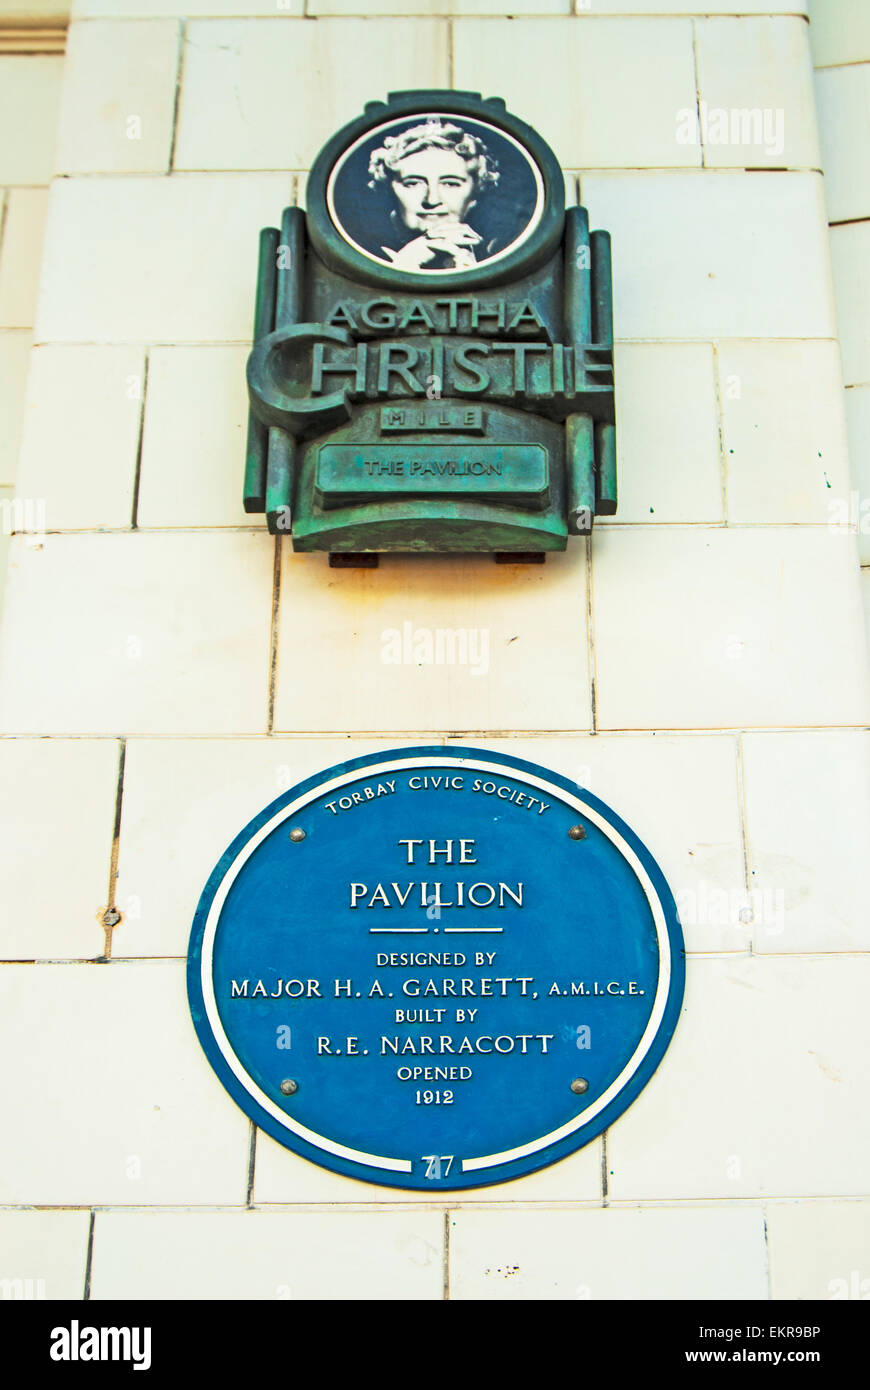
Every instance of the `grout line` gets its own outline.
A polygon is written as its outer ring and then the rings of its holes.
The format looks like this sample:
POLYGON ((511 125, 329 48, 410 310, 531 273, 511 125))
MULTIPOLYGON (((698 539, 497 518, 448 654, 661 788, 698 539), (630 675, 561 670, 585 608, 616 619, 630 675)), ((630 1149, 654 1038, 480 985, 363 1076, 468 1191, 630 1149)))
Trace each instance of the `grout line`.
POLYGON ((253 1206, 253 1194, 256 1158, 257 1126, 251 1120, 251 1130, 246 1194, 245 1205, 250 1210, 253 1206))
POLYGON ((843 67, 867 66, 870 62, 867 58, 857 58, 855 59, 844 59, 834 63, 813 64, 813 74, 817 73, 843 67))
POLYGON ((725 437, 725 428, 722 389, 720 348, 718 342, 714 342, 712 346, 713 364, 714 409, 716 425, 719 461, 720 499, 722 510, 722 525, 730 530, 728 483, 728 472, 725 437))
MULTIPOLYGON (((812 533, 830 531, 842 535, 859 535, 857 523, 834 523, 826 519, 794 521, 789 519, 730 522, 710 518, 696 521, 662 520, 617 521, 613 516, 598 517, 597 529, 658 532, 664 534, 677 530, 691 532, 728 529, 756 533, 767 530, 812 533)), ((174 525, 159 523, 140 526, 137 519, 136 526, 99 525, 72 527, 47 527, 41 534, 60 537, 128 535, 133 531, 145 535, 229 537, 246 535, 255 536, 269 536, 265 522, 246 524, 231 523, 196 526, 187 521, 174 525)), ((450 552, 381 551, 385 561, 426 563, 434 561, 445 563, 450 552)), ((487 568, 488 552, 459 552, 467 563, 477 563, 487 568)), ((565 555, 567 559, 574 559, 579 547, 575 544, 578 538, 571 536, 567 552, 546 552, 552 555, 565 555)), ((325 562, 326 551, 304 552, 311 565, 319 558, 325 562)), ((0 337, 4 332, 27 333, 28 329, 0 330, 0 337)), ((866 383, 854 384, 866 389, 866 383)), ((18 530, 19 535, 30 534, 18 530)))
MULTIPOLYGON (((674 175, 695 176, 703 172, 707 177, 764 174, 804 175, 809 173, 825 177, 825 170, 819 165, 727 164, 638 164, 589 164, 583 166, 583 173, 622 176, 674 175)), ((207 167, 181 166, 162 171, 127 169, 107 169, 55 173, 52 180, 73 182, 91 180, 178 180, 183 178, 214 179, 229 175, 252 178, 263 175, 287 175, 295 170, 271 165, 233 165, 225 167, 207 167)), ((8 186, 44 189, 46 184, 17 184, 8 186)), ((562 167, 564 172, 577 172, 577 162, 562 167)), ((310 169, 300 168, 297 172, 308 173, 310 169)))
MULTIPOLYGON (((751 880, 748 832, 748 819, 746 801, 744 746, 742 733, 738 733, 735 740, 736 750, 736 770, 739 831, 742 849, 744 884, 747 896, 747 904, 751 903, 751 880)), ((755 943, 756 924, 753 919, 752 930, 748 934, 748 947, 750 954, 755 954, 755 943)))
POLYGON ((763 1237, 765 1260, 765 1275, 767 1287, 767 1294, 768 1300, 772 1300, 773 1296, 772 1291, 771 1266, 767 1205, 766 1204, 761 1207, 763 1222, 763 1237))
POLYGON ((450 1300, 450 1227, 451 1211, 448 1207, 444 1212, 443 1241, 443 1269, 442 1298, 445 1302, 450 1300))
POLYGON ((607 1135, 609 1131, 603 1130, 601 1137, 602 1141, 601 1160, 602 1207, 609 1207, 609 1186, 608 1163, 607 1135))
POLYGON ((185 66, 187 27, 187 19, 181 18, 179 29, 177 64, 172 119, 172 126, 167 173, 172 174, 175 158, 181 97, 185 66))
MULTIPOLYGON (((485 739, 489 742, 514 742, 518 740, 573 740, 591 737, 593 732, 588 726, 546 729, 513 728, 509 729, 354 729, 277 730, 274 737, 287 742, 328 740, 346 743, 369 741, 385 744, 397 740, 406 748, 436 741, 448 747, 456 740, 469 737, 485 739)), ((739 733, 756 733, 766 735, 819 734, 830 732, 859 733, 870 731, 869 723, 863 721, 823 724, 698 726, 606 726, 595 731, 603 737, 630 738, 653 738, 657 736, 696 738, 723 738, 739 733)), ((116 732, 82 732, 78 730, 53 730, 37 732, 0 732, 0 741, 50 740, 109 740, 173 742, 225 741, 235 743, 242 741, 262 741, 270 737, 264 732, 229 732, 225 730, 172 733, 165 731, 138 731, 127 734, 116 732)))
POLYGON ((870 224, 870 217, 865 215, 856 217, 831 220, 828 223, 829 228, 852 225, 870 224))
POLYGON ((281 582, 281 535, 275 535, 275 542, 273 577, 273 594, 270 635, 270 660, 267 703, 267 734, 274 734, 274 719, 277 673, 280 594, 281 582))
MULTIPOLYGON (((214 179, 228 175, 251 178, 263 175, 286 175, 295 170, 284 166, 239 163, 225 166, 207 165, 183 165, 164 170, 107 167, 102 169, 58 171, 51 176, 53 181, 80 182, 90 180, 131 180, 152 181, 183 178, 214 179)), ((822 165, 808 164, 776 165, 769 163, 699 164, 682 162, 652 164, 630 163, 583 164, 581 172, 606 175, 674 175, 691 176, 703 173, 709 177, 760 174, 818 175, 824 179, 826 172, 822 165)), ((44 190, 48 184, 21 182, 8 187, 44 190)), ((577 161, 570 161, 561 166, 564 172, 577 172, 580 167, 577 161)), ((297 172, 308 173, 311 167, 298 166, 297 172)), ((870 220, 866 214, 853 220, 870 220)))
POLYGON ((138 427, 133 487, 133 495, 131 519, 131 530, 138 530, 138 518, 139 496, 144 438, 145 415, 148 377, 150 358, 150 349, 146 348, 144 352, 142 379, 142 391, 138 427))
MULTIPOLYGON (((50 188, 50 183, 42 182, 29 182, 24 180, 12 183, 8 183, 0 189, 0 194, 4 191, 9 193, 14 192, 38 192, 47 193, 50 188)), ((51 175, 51 181, 57 178, 68 176, 57 174, 51 175)))
POLYGON ((91 1208, 90 1216, 84 1280, 83 1301, 89 1301, 91 1294, 91 1281, 96 1211, 91 1208))
MULTIPOLYGON (((779 960, 793 962, 799 960, 831 961, 845 959, 864 960, 870 958, 870 951, 856 948, 823 950, 819 949, 768 951, 755 953, 749 944, 734 949, 706 950, 687 948, 685 957, 694 961, 711 960, 731 961, 753 958, 760 960, 779 960)), ((4 967, 100 966, 110 964, 116 967, 146 967, 169 963, 185 964, 187 958, 186 954, 152 956, 115 956, 108 960, 93 957, 41 958, 0 958, 0 971, 4 967)))
POLYGON ((704 139, 704 129, 701 118, 701 98, 699 76, 697 46, 697 21, 693 17, 692 24, 692 41, 693 69, 696 103, 696 116, 698 124, 698 134, 701 158, 700 169, 706 169, 706 153, 704 139))
MULTIPOLYGON (((658 336, 642 335, 615 336, 614 343, 617 347, 639 345, 670 347, 677 345, 694 346, 716 343, 745 344, 756 346, 807 344, 840 344, 839 336, 829 335, 738 334, 688 335, 684 333, 658 336)), ((42 338, 34 340, 34 347, 50 347, 62 350, 85 347, 104 347, 114 349, 129 347, 153 348, 157 347, 182 350, 193 348, 216 350, 232 347, 251 349, 253 339, 249 335, 245 337, 233 337, 204 339, 190 338, 162 338, 62 339, 42 338)), ((565 177, 579 178, 575 171, 565 170, 565 177)), ((294 171, 278 171, 287 176, 294 171)), ((33 326, 28 325, 25 330, 33 332, 33 326)), ((2 331, 22 331, 9 328, 2 331)))
MULTIPOLYGON (((311 13, 309 0, 303 0, 303 13, 252 15, 250 8, 194 16, 196 23, 205 26, 215 25, 234 20, 271 20, 298 21, 309 19, 328 25, 339 25, 347 18, 377 20, 416 20, 421 17, 437 19, 455 17, 494 25, 505 21, 533 23, 543 20, 549 23, 586 16, 599 23, 648 18, 651 12, 632 9, 628 0, 625 9, 598 15, 594 10, 594 0, 575 8, 571 0, 562 0, 568 7, 541 15, 531 11, 520 14, 512 13, 512 5, 506 4, 502 12, 486 14, 469 13, 458 15, 451 9, 429 11, 411 10, 399 13, 362 6, 357 10, 331 14, 311 13)), ((735 9, 712 12, 699 0, 696 11, 657 10, 652 14, 655 19, 682 20, 689 18, 752 18, 797 19, 809 24, 805 11, 772 10, 747 13, 746 9, 735 9)), ((108 14, 78 14, 73 22, 79 26, 107 20, 108 14)), ((65 32, 66 26, 34 25, 33 30, 16 29, 17 34, 38 33, 43 28, 57 33, 65 32)), ((111 15, 112 23, 129 24, 141 21, 141 14, 111 15)), ((831 67, 856 65, 869 60, 855 59, 814 66, 816 71, 831 67)), ((7 23, 0 28, 8 31, 14 27, 7 23)))
MULTIPOLYGON (((118 872, 119 848, 126 753, 126 738, 121 738, 119 745, 119 753, 112 846, 111 851, 106 912, 115 907, 115 890, 118 872)), ((112 951, 113 926, 105 925, 105 942, 102 960, 107 961, 111 959, 112 951)))
MULTIPOLYGON (((628 9, 601 15, 594 13, 592 2, 574 9, 570 0, 566 0, 570 8, 541 15, 533 13, 512 14, 509 3, 501 13, 456 15, 454 10, 429 11, 411 10, 401 13, 364 7, 354 11, 343 11, 339 14, 314 14, 309 11, 309 0, 304 0, 304 13, 298 14, 286 13, 286 20, 312 19, 324 24, 340 24, 347 18, 382 19, 386 20, 453 17, 496 24, 508 19, 512 22, 530 22, 563 20, 586 15, 601 24, 628 19, 647 19, 651 12, 632 10, 627 0, 628 9)), ((775 10, 747 13, 746 8, 712 12, 704 6, 704 0, 700 0, 696 11, 655 11, 653 17, 657 19, 682 20, 689 18, 791 18, 809 22, 805 12, 775 10)), ((283 18, 278 14, 252 15, 250 9, 240 9, 195 16, 196 23, 204 26, 221 24, 231 20, 266 20, 283 18)), ((81 14, 73 22, 78 25, 105 22, 108 16, 104 14, 81 14)), ((815 65, 814 70, 824 70, 830 67, 856 65, 869 60, 857 59, 815 65)), ((127 24, 141 22, 142 15, 111 15, 112 23, 127 24)), ((62 33, 67 26, 35 25, 32 30, 15 28, 16 33, 38 32, 43 28, 62 33)), ((0 24, 0 30, 9 30, 14 26, 0 24)))
POLYGON ((594 735, 598 734, 597 715, 597 679, 593 608, 593 579, 592 556, 593 531, 585 537, 586 624, 587 659, 589 670, 590 711, 590 734, 594 735))
MULTIPOLYGON (((9 194, 12 188, 9 186, 0 188, 0 257, 2 257, 3 251, 3 246, 10 201, 9 194)), ((29 330, 32 334, 32 325, 29 330)))
MULTIPOLYGON (((737 530, 752 534, 767 531, 786 531, 814 534, 829 532, 844 536, 859 534, 858 524, 826 520, 725 521, 713 518, 698 521, 660 520, 619 521, 612 517, 599 517, 595 525, 600 530, 631 532, 643 531, 665 535, 674 531, 687 532, 737 530)), ((40 534, 50 537, 128 536, 133 532, 146 536, 234 537, 238 536, 265 537, 269 535, 265 522, 250 525, 232 523, 196 526, 187 521, 174 525, 163 523, 140 525, 113 526, 47 527, 40 534)), ((382 551, 385 562, 408 563, 446 562, 449 552, 382 551)), ((491 557, 485 552, 461 552, 466 563, 479 563, 483 568, 491 557)), ((579 549, 576 537, 571 537, 568 552, 546 552, 553 555, 563 554, 571 561, 579 549)), ((318 559, 325 562, 327 551, 305 552, 308 561, 314 566, 318 559)), ((0 337, 6 332, 26 334, 27 330, 0 330, 0 337)), ((32 533, 21 530, 13 533, 25 536, 32 533)), ((866 389, 866 383, 855 383, 861 389, 866 389)))
POLYGON ((454 23, 452 18, 448 16, 447 23, 447 86, 451 89, 455 89, 455 51, 454 44, 455 36, 454 23))
MULTIPOLYGON (((375 1197, 368 1201, 332 1201, 322 1198, 306 1201, 269 1201, 258 1204, 257 1210, 271 1214, 298 1211, 353 1214, 397 1212, 494 1211, 600 1211, 600 1201, 593 1197, 476 1199, 457 1190, 452 1204, 437 1200, 403 1201, 387 1197, 375 1197)), ((652 1208, 676 1210, 687 1209, 720 1210, 724 1207, 762 1211, 772 1205, 792 1208, 796 1202, 811 1202, 821 1210, 826 1206, 846 1204, 856 1207, 870 1202, 870 1193, 864 1190, 849 1194, 807 1191, 770 1194, 762 1191, 733 1195, 723 1191, 714 1196, 630 1196, 611 1200, 611 1209, 633 1209, 652 1208)), ((93 1207, 58 1203, 0 1203, 0 1212, 77 1212, 151 1215, 155 1213, 236 1214, 244 1210, 239 1203, 203 1203, 164 1200, 148 1204, 96 1203, 93 1207)))

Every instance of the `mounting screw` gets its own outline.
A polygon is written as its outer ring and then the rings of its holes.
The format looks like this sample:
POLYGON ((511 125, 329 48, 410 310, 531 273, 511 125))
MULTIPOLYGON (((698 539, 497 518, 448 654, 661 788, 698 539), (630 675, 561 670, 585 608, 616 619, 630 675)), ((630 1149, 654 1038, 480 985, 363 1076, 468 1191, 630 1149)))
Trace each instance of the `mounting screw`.
POLYGON ((583 1094, 589 1089, 589 1083, 586 1079, 580 1078, 575 1078, 570 1084, 570 1089, 573 1093, 578 1095, 583 1094))
POLYGON ((281 1082, 280 1087, 281 1093, 288 1096, 295 1094, 298 1090, 298 1083, 292 1079, 286 1079, 281 1082))
POLYGON ((121 921, 121 912, 116 908, 113 907, 106 910, 102 916, 103 925, 108 928, 112 928, 121 921))
POLYGON ((300 842, 306 838, 306 830, 295 826, 290 832, 289 837, 292 842, 300 842))
POLYGON ((569 828, 568 835, 573 840, 581 840, 586 838, 586 830, 582 825, 578 824, 569 828))

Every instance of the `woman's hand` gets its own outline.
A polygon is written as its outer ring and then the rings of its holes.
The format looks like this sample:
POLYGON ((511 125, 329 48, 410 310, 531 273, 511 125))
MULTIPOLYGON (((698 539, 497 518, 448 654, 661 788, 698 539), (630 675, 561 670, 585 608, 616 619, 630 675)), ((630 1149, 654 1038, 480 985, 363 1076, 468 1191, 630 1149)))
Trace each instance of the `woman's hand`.
POLYGON ((450 263, 456 268, 467 268, 476 264, 475 248, 481 241, 481 236, 465 223, 442 223, 434 225, 422 235, 415 238, 397 252, 388 251, 394 265, 399 269, 414 270, 426 268, 441 254, 450 258, 450 263))

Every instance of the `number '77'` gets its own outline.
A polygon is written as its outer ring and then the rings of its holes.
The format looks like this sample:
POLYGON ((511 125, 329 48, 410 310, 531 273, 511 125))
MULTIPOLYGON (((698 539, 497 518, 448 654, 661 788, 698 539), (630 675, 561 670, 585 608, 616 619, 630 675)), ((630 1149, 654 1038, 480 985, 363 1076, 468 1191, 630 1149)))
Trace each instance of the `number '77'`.
POLYGON ((427 1167, 424 1175, 426 1179, 433 1180, 448 1176, 454 1160, 454 1155, 424 1155, 421 1160, 426 1163, 427 1167), (442 1172, 442 1164, 445 1165, 442 1172))

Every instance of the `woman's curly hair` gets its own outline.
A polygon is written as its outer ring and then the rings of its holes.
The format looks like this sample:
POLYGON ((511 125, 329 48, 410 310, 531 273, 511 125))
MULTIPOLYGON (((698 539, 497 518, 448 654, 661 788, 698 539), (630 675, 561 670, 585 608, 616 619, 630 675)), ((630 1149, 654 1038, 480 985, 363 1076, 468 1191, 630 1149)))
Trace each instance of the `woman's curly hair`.
POLYGON ((481 190, 494 188, 499 179, 497 163, 481 139, 453 124, 431 118, 425 122, 407 129, 397 136, 386 137, 382 146, 372 152, 369 163, 369 188, 373 189, 396 174, 399 162, 406 157, 432 147, 456 153, 464 160, 481 190))

